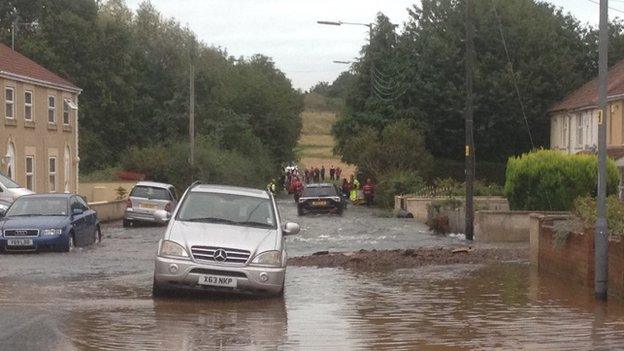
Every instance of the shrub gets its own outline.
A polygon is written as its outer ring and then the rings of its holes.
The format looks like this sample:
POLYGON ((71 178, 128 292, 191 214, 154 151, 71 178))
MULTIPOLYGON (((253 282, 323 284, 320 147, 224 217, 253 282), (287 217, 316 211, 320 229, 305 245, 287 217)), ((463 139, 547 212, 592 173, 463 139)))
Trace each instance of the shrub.
POLYGON ((425 185, 423 180, 417 175, 413 173, 402 171, 397 171, 380 176, 377 189, 376 202, 383 207, 390 207, 394 206, 394 195, 412 194, 416 193, 425 185))
MULTIPOLYGON (((624 203, 616 196, 609 196, 607 199, 607 225, 610 234, 619 235, 624 235, 624 203)), ((597 218, 597 211, 596 198, 589 196, 584 196, 576 199, 574 202, 573 214, 580 220, 585 227, 591 227, 595 226, 597 218)))
MULTIPOLYGON (((554 150, 540 150, 515 157, 511 157, 507 162, 506 181, 504 191, 509 201, 511 208, 515 210, 555 210, 564 211, 572 209, 573 201, 579 196, 596 195, 597 177, 597 157, 593 155, 570 155, 554 150)), ((616 194, 619 180, 619 175, 616 165, 612 160, 608 160, 607 169, 608 174, 607 187, 607 194, 616 194)))
MULTIPOLYGON (((437 158, 433 162, 433 168, 427 181, 432 181, 438 178, 451 178, 461 182, 465 181, 465 161, 461 161, 437 158)), ((502 163, 483 161, 478 160, 475 164, 475 178, 483 183, 503 185, 505 181, 505 175, 506 165, 502 163)))

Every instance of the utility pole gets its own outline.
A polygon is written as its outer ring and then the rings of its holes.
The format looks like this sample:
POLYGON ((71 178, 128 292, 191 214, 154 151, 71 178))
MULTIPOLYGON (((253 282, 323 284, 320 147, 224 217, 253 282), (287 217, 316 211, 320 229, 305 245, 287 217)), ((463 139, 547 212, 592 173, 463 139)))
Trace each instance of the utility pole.
POLYGON ((369 33, 369 45, 368 49, 370 57, 369 56, 370 64, 370 88, 371 92, 370 93, 371 97, 374 96, 374 67, 372 51, 373 28, 373 24, 371 22, 369 25, 368 23, 369 33))
POLYGON ((607 99, 608 59, 608 0, 600 0, 599 44, 599 99, 598 140, 598 160, 597 219, 595 231, 595 295, 596 299, 603 300, 607 300, 608 262, 608 230, 606 218, 606 184, 607 180, 606 173, 606 136, 608 116, 607 99))
POLYGON ((465 20, 466 24, 466 42, 465 65, 466 74, 465 81, 466 94, 465 111, 465 136, 466 140, 465 149, 466 187, 465 212, 465 233, 466 239, 472 241, 474 237, 474 211, 473 200, 475 161, 473 127, 473 83, 475 54, 474 43, 473 12, 473 0, 465 0, 466 14, 465 20))
POLYGON ((17 31, 19 17, 16 17, 12 22, 11 35, 12 51, 15 51, 15 35, 16 29, 17 31))
POLYGON ((190 156, 189 161, 191 168, 191 177, 194 164, 195 138, 194 114, 195 104, 194 71, 193 58, 192 56, 191 60, 189 72, 190 78, 190 90, 189 113, 189 134, 190 152, 190 156))

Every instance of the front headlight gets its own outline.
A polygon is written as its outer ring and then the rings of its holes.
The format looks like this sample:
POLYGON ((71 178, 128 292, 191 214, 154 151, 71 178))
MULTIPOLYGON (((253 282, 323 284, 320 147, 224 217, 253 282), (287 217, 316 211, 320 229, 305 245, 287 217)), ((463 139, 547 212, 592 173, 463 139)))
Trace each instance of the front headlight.
POLYGON ((281 266, 282 260, 282 255, 281 251, 275 251, 266 251, 255 256, 256 257, 252 260, 252 264, 256 265, 271 266, 281 266))
POLYGON ((186 257, 190 257, 184 247, 177 243, 169 240, 164 240, 161 245, 159 253, 159 256, 167 256, 186 257))
POLYGON ((42 231, 42 235, 44 236, 61 235, 63 231, 63 229, 45 229, 42 231))

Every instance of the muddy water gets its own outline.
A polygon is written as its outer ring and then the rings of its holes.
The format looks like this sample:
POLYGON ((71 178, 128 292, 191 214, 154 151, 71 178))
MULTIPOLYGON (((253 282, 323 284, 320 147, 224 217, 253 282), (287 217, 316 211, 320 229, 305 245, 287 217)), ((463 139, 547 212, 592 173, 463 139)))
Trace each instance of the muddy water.
MULTIPOLYGON (((148 350, 363 349, 411 350, 518 349, 590 350, 595 349, 624 349, 624 298, 611 298, 607 304, 596 304, 588 290, 548 277, 537 277, 526 264, 511 263, 489 266, 434 266, 388 272, 366 273, 337 269, 289 267, 284 299, 228 299, 205 296, 155 300, 151 298, 153 258, 162 228, 125 229, 114 223, 104 229, 105 241, 95 249, 81 249, 68 254, 0 255, 0 350, 148 350)), ((299 219, 305 229, 299 241, 289 240, 291 255, 327 249, 341 249, 411 247, 462 243, 456 240, 436 237, 417 225, 400 220, 372 218, 367 210, 358 207, 342 217, 306 217, 299 219)), ((282 203, 282 216, 297 220, 292 206, 282 203)))

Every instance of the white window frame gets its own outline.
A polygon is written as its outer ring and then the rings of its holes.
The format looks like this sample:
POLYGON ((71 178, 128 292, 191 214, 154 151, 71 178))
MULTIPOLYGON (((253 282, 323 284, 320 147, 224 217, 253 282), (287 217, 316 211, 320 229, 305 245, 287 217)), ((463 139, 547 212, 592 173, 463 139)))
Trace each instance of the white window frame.
POLYGON ((70 125, 71 121, 71 107, 68 102, 67 99, 63 99, 63 122, 62 120, 63 125, 68 126, 70 125), (67 115, 67 120, 66 118, 67 115))
POLYGON ((5 118, 10 119, 15 119, 15 89, 12 87, 5 87, 4 93, 5 107, 5 118), (11 91, 11 101, 6 98, 7 91, 11 91), (9 110, 6 106, 11 105, 10 109, 11 113, 11 116, 7 115, 9 110))
POLYGON ((49 156, 48 159, 48 188, 49 192, 54 193, 56 192, 57 186, 57 165, 58 167, 57 161, 57 157, 55 156, 49 156), (54 169, 52 169, 52 165, 54 165, 54 169))
POLYGON ((36 171, 35 156, 33 155, 29 155, 25 157, 25 166, 24 171, 25 169, 26 180, 25 184, 28 189, 32 191, 35 191, 35 169, 36 171), (30 158, 31 162, 32 168, 30 172, 28 170, 28 161, 30 158), (31 187, 28 187, 29 179, 30 178, 31 179, 30 184, 31 182, 31 187))
POLYGON ((34 108, 33 110, 34 102, 34 96, 33 91, 29 90, 24 90, 24 120, 27 121, 33 121, 34 117, 34 108), (29 93, 30 97, 30 103, 26 103, 26 97, 29 93), (27 118, 27 108, 30 108, 30 118, 27 118))
POLYGON ((585 112, 580 112, 582 113, 577 114, 576 122, 576 143, 579 147, 583 146, 583 135, 584 123, 583 123, 585 112))
POLYGON ((52 95, 48 95, 48 99, 47 103, 48 107, 48 123, 51 124, 56 124, 56 96, 52 95), (50 121, 50 112, 52 112, 53 121, 50 121), (53 106, 50 105, 50 100, 52 97, 53 101, 53 106))

